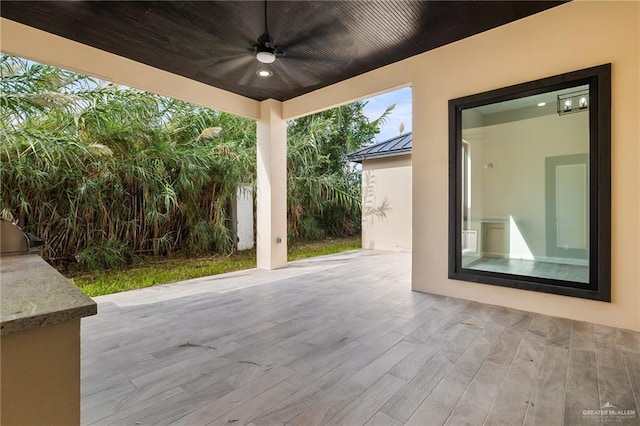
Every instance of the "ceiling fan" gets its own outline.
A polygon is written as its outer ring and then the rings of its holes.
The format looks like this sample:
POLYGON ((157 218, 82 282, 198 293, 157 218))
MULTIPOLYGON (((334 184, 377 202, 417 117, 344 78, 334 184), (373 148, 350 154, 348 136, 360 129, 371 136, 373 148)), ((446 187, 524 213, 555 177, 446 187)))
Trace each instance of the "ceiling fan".
MULTIPOLYGON (((280 85, 303 87, 310 87, 320 83, 320 77, 317 73, 319 63, 335 63, 334 55, 344 55, 342 48, 349 47, 351 42, 346 35, 346 27, 340 27, 333 38, 325 40, 320 50, 316 45, 318 37, 330 22, 335 22, 337 18, 337 10, 325 4, 310 3, 305 11, 311 19, 299 18, 303 22, 310 22, 309 27, 302 24, 285 26, 281 23, 271 21, 275 28, 270 28, 268 18, 272 8, 265 0, 258 20, 253 21, 249 19, 238 22, 235 32, 231 34, 214 31, 215 27, 205 33, 194 45, 206 58, 192 61, 198 66, 200 72, 219 78, 223 76, 227 80, 231 80, 240 85, 250 85, 270 87, 275 84, 280 85), (255 27, 256 21, 261 23, 262 29, 257 31, 255 27), (321 51, 331 51, 333 56, 328 56, 321 51)), ((287 2, 278 2, 277 7, 280 11, 280 16, 286 15, 289 11, 287 2)))
POLYGON ((276 58, 279 57, 285 56, 285 52, 284 49, 277 47, 274 43, 268 31, 267 4, 267 0, 264 0, 264 33, 259 36, 256 43, 252 46, 256 54, 256 58, 260 63, 269 64, 275 62, 276 58))

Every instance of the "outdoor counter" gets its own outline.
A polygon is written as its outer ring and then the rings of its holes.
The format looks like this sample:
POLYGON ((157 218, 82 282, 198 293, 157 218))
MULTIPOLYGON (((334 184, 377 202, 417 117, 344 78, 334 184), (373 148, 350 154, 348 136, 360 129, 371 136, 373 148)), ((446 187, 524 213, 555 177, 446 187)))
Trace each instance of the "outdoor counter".
POLYGON ((0 423, 4 426, 23 424, 36 425, 44 424, 80 425, 80 321, 83 317, 97 314, 96 303, 85 295, 37 254, 0 257, 0 312, 1 334, 0 357, 2 364, 0 375, 0 423))
POLYGON ((0 327, 2 335, 29 330, 33 328, 62 323, 77 318, 94 315, 98 312, 96 303, 82 292, 46 262, 37 254, 0 257, 0 327))

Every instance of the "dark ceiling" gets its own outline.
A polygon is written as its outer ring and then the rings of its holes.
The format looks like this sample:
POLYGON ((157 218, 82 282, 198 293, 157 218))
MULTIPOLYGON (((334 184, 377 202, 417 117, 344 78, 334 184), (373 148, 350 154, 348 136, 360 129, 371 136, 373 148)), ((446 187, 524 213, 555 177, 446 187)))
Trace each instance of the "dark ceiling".
POLYGON ((268 1, 268 29, 274 43, 286 53, 267 66, 256 61, 252 46, 264 31, 264 1, 13 1, 1 0, 0 13, 3 17, 223 89, 258 100, 270 98, 284 101, 311 91, 559 5, 563 1, 471 1, 465 2, 443 1, 268 1), (268 78, 257 77, 256 72, 262 68, 270 69, 274 75, 268 78))

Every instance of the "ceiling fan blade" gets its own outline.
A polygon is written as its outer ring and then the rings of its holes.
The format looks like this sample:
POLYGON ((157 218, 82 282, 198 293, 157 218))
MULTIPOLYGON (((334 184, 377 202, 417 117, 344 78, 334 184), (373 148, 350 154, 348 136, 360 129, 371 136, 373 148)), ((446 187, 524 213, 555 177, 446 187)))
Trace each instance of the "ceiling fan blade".
POLYGON ((248 53, 236 53, 238 54, 227 55, 221 56, 216 54, 210 57, 191 61, 198 66, 207 67, 212 66, 217 64, 220 66, 228 66, 229 63, 234 64, 251 57, 248 53))
MULTIPOLYGON (((296 22, 309 24, 316 22, 313 28, 315 30, 319 29, 318 19, 321 19, 323 25, 327 24, 326 20, 321 18, 326 17, 327 11, 327 6, 320 4, 325 2, 304 2, 304 7, 301 8, 296 5, 297 2, 273 2, 269 14, 270 32, 276 45, 289 45, 293 44, 292 36, 295 35, 301 36, 298 29, 295 29, 289 24, 291 16, 295 16, 296 22)), ((303 37, 312 36, 309 31, 305 31, 303 37)))
POLYGON ((286 84, 304 88, 313 86, 319 83, 320 81, 302 68, 296 68, 295 72, 289 70, 286 63, 278 60, 274 64, 275 69, 274 74, 278 75, 286 84))
POLYGON ((284 61, 293 63, 298 62, 311 62, 318 63, 318 62, 330 65, 341 63, 334 57, 325 57, 307 54, 301 54, 294 52, 290 54, 287 52, 282 58, 284 61))
POLYGON ((252 80, 253 77, 257 78, 261 78, 256 75, 256 73, 258 70, 257 61, 252 61, 251 63, 247 64, 246 68, 242 77, 238 80, 238 84, 244 86, 248 85, 252 80))
POLYGON ((202 41, 190 43, 187 47, 175 45, 175 50, 178 52, 186 52, 190 55, 198 57, 207 56, 214 56, 224 58, 244 54, 248 54, 254 52, 251 43, 242 44, 238 43, 228 44, 212 39, 206 39, 204 36, 202 41))
MULTIPOLYGON (((315 44, 319 34, 325 33, 328 27, 332 28, 332 37, 336 42, 336 51, 342 46, 353 44, 353 39, 349 35, 349 29, 344 23, 344 18, 333 2, 306 2, 303 11, 292 2, 295 11, 296 21, 312 24, 312 27, 305 27, 304 31, 300 31, 300 27, 296 28, 290 25, 286 25, 293 11, 286 8, 290 2, 277 2, 275 7, 280 7, 277 14, 277 19, 273 19, 271 28, 273 39, 277 47, 281 48, 288 52, 298 46, 311 47, 315 44)), ((322 46, 315 46, 322 49, 322 46)))
MULTIPOLYGON (((248 2, 237 2, 215 1, 207 2, 177 1, 168 3, 180 14, 187 16, 191 26, 177 28, 178 32, 186 36, 181 39, 190 39, 197 50, 206 50, 208 45, 215 51, 232 52, 245 49, 255 42, 256 36, 256 24, 262 21, 262 7, 248 7, 248 2), (233 27, 229 28, 218 24, 222 22, 234 22, 233 27), (234 19, 239 9, 243 12, 243 20, 234 19), (193 28, 200 29, 194 32, 193 28)), ((158 2, 164 4, 165 2, 158 2)))
POLYGON ((348 59, 333 57, 321 57, 313 55, 305 55, 297 56, 299 55, 288 56, 282 57, 282 61, 292 67, 310 70, 313 75, 317 74, 316 70, 322 70, 327 68, 327 66, 331 67, 335 70, 339 70, 341 73, 347 71, 352 63, 353 58, 346 58, 348 59))
POLYGON ((255 60, 251 55, 243 55, 243 56, 219 63, 212 65, 212 71, 219 75, 233 75, 244 68, 252 65, 255 60))

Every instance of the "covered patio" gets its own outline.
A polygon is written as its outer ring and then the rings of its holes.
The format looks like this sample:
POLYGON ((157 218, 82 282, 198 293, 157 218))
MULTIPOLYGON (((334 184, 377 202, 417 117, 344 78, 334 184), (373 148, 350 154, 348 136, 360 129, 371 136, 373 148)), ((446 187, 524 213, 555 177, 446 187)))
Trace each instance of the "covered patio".
MULTIPOLYGON (((257 124, 256 235, 257 267, 270 270, 287 267, 287 185, 287 121, 394 89, 411 86, 413 102, 412 195, 412 289, 633 330, 640 331, 640 229, 639 160, 640 62, 639 3, 625 2, 274 2, 269 16, 262 2, 60 2, 3 2, 1 51, 256 120, 257 124), (607 272, 602 280, 611 293, 601 301, 478 283, 451 278, 448 270, 450 257, 448 227, 454 220, 449 209, 449 100, 604 64, 611 64, 610 121, 599 128, 610 131, 610 158, 602 167, 611 182, 600 189, 612 195, 600 204, 612 207, 602 225, 602 235, 611 233, 601 253, 607 272), (273 75, 264 81, 254 71, 264 65, 253 50, 275 53, 273 75), (261 35, 266 17, 286 54, 266 45, 261 35), (395 32, 386 27, 391 22, 404 32, 395 32), (239 60, 230 71, 226 61, 239 60), (289 21, 290 15, 310 18, 289 21), (300 60, 297 54, 306 54, 309 60, 300 60), (248 33, 259 40, 245 40, 248 33)), ((593 251, 601 235, 592 232, 593 251)))
MULTIPOLYGON (((640 4, 636 2, 272 2, 284 8, 276 16, 283 25, 282 38, 296 39, 285 56, 264 41, 263 2, 2 2, 1 51, 256 120, 257 124, 257 270, 99 298, 98 315, 82 322, 82 366, 55 384, 58 389, 76 389, 82 375, 82 424, 419 424, 638 424, 640 381, 640 126, 640 4), (610 66, 610 117, 599 129, 610 130, 610 154, 602 169, 607 178, 603 233, 593 232, 591 242, 603 241, 608 295, 599 299, 456 279, 448 269, 455 254, 448 245, 455 209, 449 209, 449 101, 601 65, 610 66), (286 187, 287 120, 411 85, 413 100, 412 205, 412 253, 356 252, 287 264, 286 187), (246 66, 229 69, 224 63, 226 48, 240 39, 246 66), (260 80, 258 52, 276 55, 271 80, 260 80), (296 45, 314 58, 295 63, 296 45), (253 32, 249 40, 241 40, 238 21, 253 32), (403 23, 388 29, 391 17, 403 23), (323 33, 334 43, 317 41, 323 33), (295 65, 278 69, 290 58, 295 65)), ((52 339, 64 360, 67 352, 80 358, 77 339, 68 344, 52 339)), ((29 395, 32 411, 46 420, 54 410, 39 409, 45 404, 29 395)), ((71 400, 68 425, 79 423, 79 411, 71 400)), ((48 361, 43 354, 32 361, 47 368, 48 361)), ((80 319, 76 318, 73 331, 78 338, 80 319)))
MULTIPOLYGON (((608 402, 635 411, 640 388, 640 334, 628 331, 442 296, 412 292, 410 288, 410 253, 363 250, 293 262, 287 268, 271 272, 255 269, 96 298, 100 315, 84 319, 82 335, 82 424, 114 425, 207 424, 304 425, 341 424, 347 425, 530 424, 598 424, 599 417, 584 410, 598 410, 608 402)), ((620 414, 606 419, 637 425, 637 417, 620 414)))

